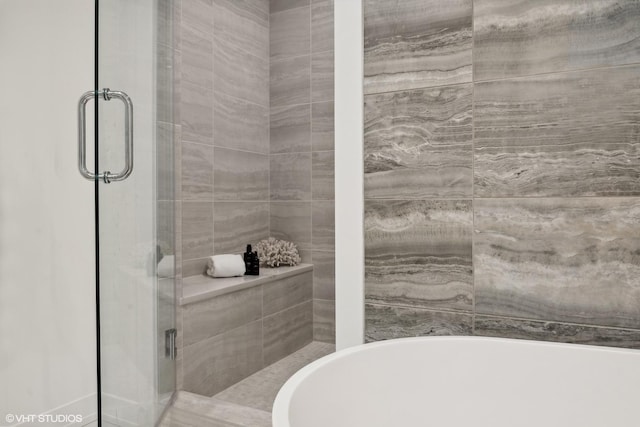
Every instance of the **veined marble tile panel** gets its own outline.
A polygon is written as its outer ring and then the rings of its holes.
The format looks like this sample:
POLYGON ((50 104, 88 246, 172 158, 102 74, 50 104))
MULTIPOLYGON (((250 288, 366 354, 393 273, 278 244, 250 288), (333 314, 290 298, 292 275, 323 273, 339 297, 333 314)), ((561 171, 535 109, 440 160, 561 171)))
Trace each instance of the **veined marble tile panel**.
POLYGON ((579 344, 633 348, 640 349, 640 330, 617 329, 579 325, 506 318, 499 317, 475 316, 474 334, 482 336, 503 337, 521 339, 560 342, 579 344))
POLYGON ((439 309, 472 310, 473 296, 472 255, 472 202, 467 200, 425 201, 365 201, 365 301, 371 303, 439 309))
POLYGON ((472 192, 472 162, 473 122, 472 118, 473 90, 472 85, 458 85, 443 87, 365 96, 364 113, 364 148, 365 198, 422 199, 432 197, 470 197, 472 192))
POLYGON ((427 336, 447 336, 451 335, 460 336, 473 335, 473 318, 472 314, 433 311, 415 308, 367 304, 365 304, 365 342, 371 342, 397 338, 427 336))
POLYGON ((209 89, 213 89, 213 44, 211 35, 204 35, 198 31, 194 30, 189 27, 182 27, 181 71, 183 80, 209 89))
POLYGON ((269 108, 236 98, 217 91, 214 95, 214 138, 216 146, 269 154, 269 108))
POLYGON ((269 202, 214 202, 214 251, 216 254, 233 253, 244 253, 247 244, 255 245, 261 240, 269 237, 269 202))
POLYGON ((214 159, 214 197, 215 201, 231 200, 256 201, 260 200, 265 201, 269 199, 269 155, 261 154, 216 147, 214 159))
POLYGON ((472 0, 404 0, 400 2, 384 0, 365 0, 363 4, 364 10, 364 90, 366 94, 470 82, 472 78, 472 0))
POLYGON ((269 105, 269 65, 267 59, 258 57, 241 50, 222 39, 215 37, 214 42, 214 59, 215 63, 214 86, 216 92, 220 91, 224 93, 265 107, 269 105))
POLYGON ((270 152, 276 154, 280 153, 303 152, 311 151, 311 105, 309 104, 291 106, 277 107, 272 108, 270 112, 270 152))
POLYGON ((203 36, 209 36, 213 34, 213 4, 212 0, 186 0, 181 3, 180 12, 180 19, 179 21, 182 27, 189 27, 200 32, 203 36))
POLYGON ((270 41, 270 54, 271 60, 275 60, 310 54, 310 39, 311 35, 310 28, 310 7, 301 7, 276 13, 272 13, 270 17, 269 39, 270 41))
POLYGON ((577 199, 479 199, 475 201, 475 225, 474 252, 476 312, 482 314, 628 328, 640 328, 640 233, 640 198, 581 198, 577 199))
POLYGON ((474 0, 474 80, 483 80, 616 65, 623 65, 640 62, 640 3, 636 0, 593 0, 587 1, 565 0, 474 0))
POLYGON ((260 58, 267 60, 269 56, 269 0, 214 0, 214 20, 215 34, 219 39, 246 51, 260 58))
POLYGON ((640 178, 640 141, 637 136, 640 123, 640 66, 626 67, 536 76, 501 81, 477 83, 475 87, 474 125, 475 131, 475 194, 480 197, 563 196, 628 196, 640 194, 640 187, 636 184, 640 178))

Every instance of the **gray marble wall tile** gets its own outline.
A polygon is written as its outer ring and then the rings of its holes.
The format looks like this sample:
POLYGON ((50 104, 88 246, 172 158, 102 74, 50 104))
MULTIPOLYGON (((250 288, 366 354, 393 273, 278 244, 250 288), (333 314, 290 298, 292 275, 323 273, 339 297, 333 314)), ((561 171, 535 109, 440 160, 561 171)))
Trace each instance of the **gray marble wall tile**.
POLYGON ((269 202, 215 202, 214 207, 214 232, 215 240, 214 251, 216 254, 231 253, 244 253, 247 244, 255 245, 262 239, 269 237, 269 202))
POLYGON ((290 154, 277 154, 271 155, 270 172, 270 182, 271 200, 311 200, 311 153, 292 153, 290 154))
POLYGON ((215 152, 214 171, 214 197, 216 201, 231 200, 242 200, 246 201, 255 200, 269 200, 269 155, 216 147, 215 152))
POLYGON ((308 6, 310 4, 310 0, 270 0, 270 12, 273 13, 279 12, 285 10, 296 8, 304 6, 308 6))
POLYGON ((231 0, 214 0, 214 22, 215 34, 218 39, 265 60, 269 57, 269 0, 247 0, 243 1, 231 0))
POLYGON ((311 151, 311 105, 307 104, 305 105, 297 105, 272 108, 270 112, 270 149, 271 153, 305 152, 311 151))
POLYGON ((474 334, 482 336, 504 337, 531 340, 552 341, 578 344, 620 347, 640 349, 640 330, 631 330, 595 327, 580 325, 506 318, 498 317, 476 316, 474 324, 474 334))
POLYGON ((181 84, 180 100, 181 104, 181 118, 182 140, 187 141, 211 145, 213 144, 213 94, 211 90, 183 81, 181 84))
POLYGON ((243 379, 262 368, 262 343, 262 321, 257 321, 192 345, 184 347, 184 379, 183 390, 206 396, 211 396, 243 379))
POLYGON ((217 92, 214 96, 214 138, 216 146, 263 153, 269 153, 269 108, 217 92))
POLYGON ((258 286, 248 289, 230 293, 203 301, 183 306, 183 345, 187 346, 215 336, 260 319, 263 317, 262 306, 262 287, 258 286))
POLYGON ((329 343, 335 343, 336 340, 335 301, 315 300, 313 302, 313 337, 314 341, 317 341, 329 343))
POLYGON ((276 238, 291 241, 297 245, 299 249, 311 249, 311 201, 297 202, 274 202, 272 201, 270 205, 270 225, 271 235, 276 238))
POLYGON ((312 134, 312 151, 319 151, 334 150, 335 146, 334 119, 334 104, 333 100, 328 102, 316 103, 312 103, 312 122, 311 126, 312 134))
POLYGON ((311 300, 264 318, 263 322, 264 326, 263 332, 264 342, 264 362, 265 366, 271 364, 296 351, 313 341, 313 306, 311 300))
POLYGON ((272 13, 270 17, 270 29, 269 33, 270 45, 270 54, 271 60, 275 60, 287 58, 295 56, 308 55, 310 52, 310 7, 301 7, 276 13, 272 13))
POLYGON ((334 99, 334 52, 332 50, 320 53, 313 53, 311 61, 311 70, 312 102, 316 102, 329 101, 334 99))
POLYGON ((199 258, 197 259, 186 259, 182 261, 182 277, 187 277, 205 274, 208 258, 199 258))
POLYGON ((269 65, 267 60, 250 54, 227 42, 216 37, 214 41, 214 59, 215 63, 214 84, 215 90, 262 106, 269 106, 269 82, 268 77, 269 65))
POLYGON ((182 196, 183 200, 213 201, 213 190, 214 176, 213 172, 214 156, 214 146, 185 142, 181 144, 182 148, 182 196))
POLYGON ((305 104, 310 102, 310 56, 302 56, 276 61, 271 61, 270 66, 270 97, 271 107, 300 104, 305 104))
POLYGON ((365 198, 470 197, 472 193, 473 85, 457 85, 445 87, 371 95, 365 97, 364 112, 365 198))
POLYGON ((324 200, 322 201, 313 201, 312 206, 312 246, 313 250, 325 250, 330 251, 334 250, 335 244, 335 204, 333 200, 324 200))
POLYGON ((314 266, 313 275, 313 299, 331 300, 335 300, 335 253, 332 251, 312 251, 312 261, 314 266))
POLYGON ((311 45, 312 53, 323 52, 329 50, 334 50, 334 0, 312 0, 311 11, 311 31, 312 43, 311 45))
POLYGON ((302 303, 311 300, 313 295, 313 277, 311 272, 309 272, 266 284, 264 285, 263 298, 263 304, 264 316, 268 316, 302 303))
POLYGON ((640 66, 546 75, 475 84, 474 120, 475 134, 475 196, 485 197, 526 196, 608 196, 640 194, 640 188, 637 184, 640 174, 640 141, 637 137, 637 129, 640 123, 640 66))
POLYGON ((406 337, 429 336, 462 336, 473 335, 473 316, 470 314, 432 311, 421 309, 405 307, 365 304, 365 341, 369 342, 406 337))
POLYGON ((376 93, 466 82, 470 82, 472 77, 472 0, 405 0, 401 2, 391 2, 387 0, 364 0, 364 21, 365 93, 376 93))
POLYGON ((206 36, 213 33, 213 0, 189 0, 182 2, 180 22, 182 28, 189 27, 200 32, 201 33, 206 36))
POLYGON ((334 200, 335 194, 335 157, 333 151, 325 151, 323 152, 316 152, 312 153, 312 200, 334 200))
POLYGON ((472 253, 472 201, 435 201, 365 201, 365 297, 367 302, 391 304, 427 308, 438 308, 462 310, 472 310, 473 298, 472 253))
POLYGON ((184 260, 208 257, 213 254, 213 204, 210 202, 194 202, 182 201, 182 254, 184 260))
POLYGON ((594 0, 590 1, 562 0, 474 0, 474 71, 476 80, 492 79, 615 65, 622 65, 640 62, 640 3, 636 0, 594 0))
POLYGON ((213 89, 213 40, 211 34, 205 34, 186 26, 182 28, 181 71, 183 80, 209 89, 213 89))
POLYGON ((476 313, 555 321, 619 327, 640 328, 640 237, 637 231, 640 224, 640 198, 617 199, 582 198, 577 199, 480 199, 475 201, 475 225, 474 252, 476 307, 476 313))

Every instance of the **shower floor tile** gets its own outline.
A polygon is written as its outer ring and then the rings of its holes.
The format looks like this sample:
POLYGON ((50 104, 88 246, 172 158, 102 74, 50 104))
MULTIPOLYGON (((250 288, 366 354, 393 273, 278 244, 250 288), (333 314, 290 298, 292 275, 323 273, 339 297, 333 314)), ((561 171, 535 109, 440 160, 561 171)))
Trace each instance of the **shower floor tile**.
POLYGON ((271 427, 271 409, 277 393, 284 383, 297 371, 308 364, 335 351, 335 345, 318 342, 313 342, 298 351, 259 371, 236 384, 211 397, 202 396, 191 393, 180 391, 173 405, 167 413, 161 425, 163 427, 250 427, 271 427))

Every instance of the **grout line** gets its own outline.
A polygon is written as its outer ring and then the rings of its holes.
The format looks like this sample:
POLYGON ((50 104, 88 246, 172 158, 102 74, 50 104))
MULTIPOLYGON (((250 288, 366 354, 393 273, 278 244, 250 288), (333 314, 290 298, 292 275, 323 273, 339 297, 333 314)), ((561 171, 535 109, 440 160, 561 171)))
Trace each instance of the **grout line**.
POLYGON ((472 75, 471 96, 471 113, 472 129, 471 152, 472 167, 471 182, 471 204, 472 226, 470 240, 471 238, 471 271, 472 293, 472 334, 475 335, 476 301, 476 279, 474 258, 475 238, 475 214, 476 210, 475 201, 475 88, 474 75, 475 53, 475 25, 474 2, 472 1, 471 9, 472 29, 472 45, 471 71, 472 75))

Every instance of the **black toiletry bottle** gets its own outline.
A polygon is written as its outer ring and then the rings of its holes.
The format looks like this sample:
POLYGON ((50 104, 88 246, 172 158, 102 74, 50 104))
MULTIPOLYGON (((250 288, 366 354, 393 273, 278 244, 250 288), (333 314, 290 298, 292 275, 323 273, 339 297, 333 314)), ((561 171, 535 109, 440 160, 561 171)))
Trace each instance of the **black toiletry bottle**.
POLYGON ((245 275, 259 275, 259 258, 257 252, 252 252, 252 246, 247 244, 247 249, 243 256, 246 269, 245 275))

